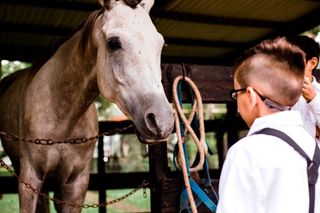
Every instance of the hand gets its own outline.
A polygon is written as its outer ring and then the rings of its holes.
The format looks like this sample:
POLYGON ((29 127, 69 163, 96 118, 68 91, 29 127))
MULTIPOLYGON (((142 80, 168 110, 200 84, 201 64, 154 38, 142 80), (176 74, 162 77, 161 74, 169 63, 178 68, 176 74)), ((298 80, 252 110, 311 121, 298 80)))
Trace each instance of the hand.
POLYGON ((314 99, 317 94, 315 90, 312 85, 311 80, 307 77, 305 77, 304 80, 302 91, 302 95, 305 99, 308 102, 312 101, 314 99))

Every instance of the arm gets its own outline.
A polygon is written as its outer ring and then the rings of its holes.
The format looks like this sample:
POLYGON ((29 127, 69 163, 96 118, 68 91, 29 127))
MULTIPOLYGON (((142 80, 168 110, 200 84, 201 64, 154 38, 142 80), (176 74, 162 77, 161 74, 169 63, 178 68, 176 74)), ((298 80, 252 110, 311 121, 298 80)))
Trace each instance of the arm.
POLYGON ((304 98, 307 100, 308 104, 307 104, 309 109, 310 109, 314 116, 316 123, 317 126, 320 127, 320 94, 319 96, 320 90, 320 86, 314 77, 312 84, 308 82, 306 82, 311 85, 306 86, 302 87, 304 88, 303 91, 304 98), (309 103, 308 101, 309 99, 309 103))

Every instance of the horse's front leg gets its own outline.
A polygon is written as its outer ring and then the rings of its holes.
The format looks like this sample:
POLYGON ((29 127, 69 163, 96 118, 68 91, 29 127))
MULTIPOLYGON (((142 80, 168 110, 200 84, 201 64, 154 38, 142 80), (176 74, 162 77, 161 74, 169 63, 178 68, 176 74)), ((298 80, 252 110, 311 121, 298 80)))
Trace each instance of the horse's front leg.
MULTIPOLYGON (((77 176, 72 182, 64 184, 61 187, 61 192, 60 196, 63 201, 69 204, 72 204, 83 205, 88 185, 89 179, 89 171, 87 168, 86 170, 78 175, 77 176)), ((83 208, 78 208, 71 206, 61 204, 63 205, 57 206, 56 207, 57 211, 60 213, 80 213, 82 209, 83 208)))
POLYGON ((43 184, 43 181, 38 178, 35 172, 30 166, 26 168, 25 169, 22 165, 20 173, 20 177, 23 182, 19 182, 19 203, 20 213, 33 213, 36 211, 36 207, 37 201, 39 195, 38 194, 34 192, 34 190, 39 191, 41 191, 41 188, 43 184))

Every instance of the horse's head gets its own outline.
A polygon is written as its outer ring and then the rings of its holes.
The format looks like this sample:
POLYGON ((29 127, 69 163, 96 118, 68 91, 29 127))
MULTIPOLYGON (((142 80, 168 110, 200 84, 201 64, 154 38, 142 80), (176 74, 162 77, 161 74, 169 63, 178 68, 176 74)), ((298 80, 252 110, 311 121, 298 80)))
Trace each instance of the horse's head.
POLYGON ((149 16, 149 11, 153 4, 153 1, 126 0, 116 1, 112 0, 106 1, 100 0, 100 2, 105 9, 104 13, 98 19, 98 23, 95 27, 95 41, 97 49, 97 78, 99 89, 102 95, 109 100, 115 102, 122 111, 134 122, 138 136, 141 142, 149 144, 156 142, 165 141, 173 129, 173 111, 165 95, 161 82, 161 67, 160 62, 161 52, 164 42, 162 35, 158 33, 149 16))

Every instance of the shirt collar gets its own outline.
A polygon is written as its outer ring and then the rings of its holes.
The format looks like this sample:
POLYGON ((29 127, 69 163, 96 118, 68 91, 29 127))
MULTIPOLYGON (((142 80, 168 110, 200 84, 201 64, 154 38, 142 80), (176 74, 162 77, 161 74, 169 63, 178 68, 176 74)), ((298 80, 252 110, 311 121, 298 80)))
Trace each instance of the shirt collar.
POLYGON ((297 111, 282 111, 265 116, 257 118, 255 120, 249 131, 248 135, 250 135, 257 131, 261 130, 261 129, 269 127, 273 127, 275 128, 278 126, 287 126, 298 125, 303 126, 303 122, 300 113, 297 111))

